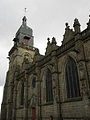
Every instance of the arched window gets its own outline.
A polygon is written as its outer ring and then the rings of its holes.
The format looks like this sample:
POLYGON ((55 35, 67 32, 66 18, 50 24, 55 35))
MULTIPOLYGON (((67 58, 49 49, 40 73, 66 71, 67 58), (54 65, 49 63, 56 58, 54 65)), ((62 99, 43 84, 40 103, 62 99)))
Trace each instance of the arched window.
POLYGON ((50 102, 53 101, 53 97, 52 84, 52 74, 50 70, 48 68, 46 75, 46 102, 50 102))
POLYGON ((23 105, 24 103, 24 82, 22 82, 21 85, 21 93, 20 104, 23 105))
POLYGON ((67 96, 68 98, 79 97, 80 95, 80 90, 79 81, 77 68, 75 60, 73 58, 69 57, 68 60, 66 67, 66 76, 67 90, 67 96))

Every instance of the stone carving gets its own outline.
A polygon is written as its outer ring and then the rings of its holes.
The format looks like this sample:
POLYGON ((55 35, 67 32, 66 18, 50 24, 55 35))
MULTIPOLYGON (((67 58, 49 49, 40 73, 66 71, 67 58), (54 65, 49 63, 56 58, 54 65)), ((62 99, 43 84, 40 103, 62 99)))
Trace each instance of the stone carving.
POLYGON ((77 18, 75 18, 73 27, 74 27, 75 34, 80 33, 81 32, 80 28, 80 24, 77 18))

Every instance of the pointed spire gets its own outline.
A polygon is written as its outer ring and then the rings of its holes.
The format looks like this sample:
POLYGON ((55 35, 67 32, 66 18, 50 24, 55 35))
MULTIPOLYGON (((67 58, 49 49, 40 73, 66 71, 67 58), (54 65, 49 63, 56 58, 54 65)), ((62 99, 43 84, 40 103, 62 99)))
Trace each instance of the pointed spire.
POLYGON ((52 44, 56 44, 55 45, 57 44, 55 37, 53 37, 52 40, 52 44))
POLYGON ((81 32, 80 27, 81 26, 77 18, 75 18, 73 26, 74 28, 75 33, 80 33, 81 32))
POLYGON ((25 26, 27 25, 27 19, 25 15, 22 20, 22 25, 25 26))

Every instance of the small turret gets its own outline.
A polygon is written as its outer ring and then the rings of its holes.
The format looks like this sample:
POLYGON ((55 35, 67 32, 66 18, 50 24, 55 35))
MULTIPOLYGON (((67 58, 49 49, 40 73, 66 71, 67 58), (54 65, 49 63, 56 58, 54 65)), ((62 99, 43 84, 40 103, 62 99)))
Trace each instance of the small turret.
POLYGON ((55 37, 53 37, 50 43, 50 38, 47 38, 48 42, 47 41, 47 46, 45 55, 52 54, 50 53, 58 48, 59 47, 55 44, 57 44, 55 37))
POLYGON ((81 32, 80 27, 81 26, 77 18, 75 18, 73 26, 74 28, 74 30, 76 34, 81 32))
POLYGON ((52 44, 56 44, 55 45, 57 44, 55 37, 53 37, 52 40, 52 44))
POLYGON ((27 25, 27 19, 25 15, 22 20, 22 25, 25 26, 27 25))

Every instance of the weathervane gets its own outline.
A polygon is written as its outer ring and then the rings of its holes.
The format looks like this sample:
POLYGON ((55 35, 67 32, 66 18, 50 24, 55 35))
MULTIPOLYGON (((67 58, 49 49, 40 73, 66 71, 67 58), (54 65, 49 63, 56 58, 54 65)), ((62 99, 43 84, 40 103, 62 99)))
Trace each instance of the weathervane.
POLYGON ((26 16, 27 8, 24 8, 24 12, 26 16))

